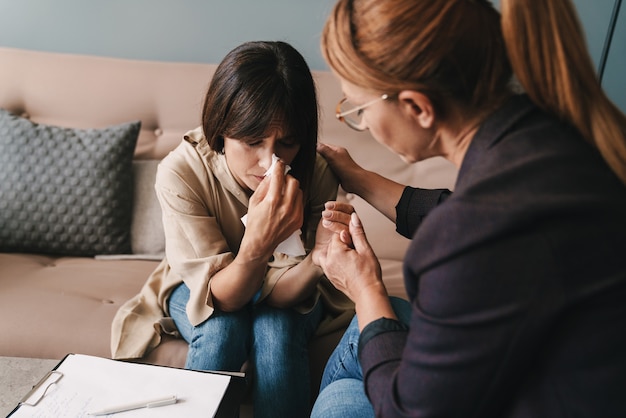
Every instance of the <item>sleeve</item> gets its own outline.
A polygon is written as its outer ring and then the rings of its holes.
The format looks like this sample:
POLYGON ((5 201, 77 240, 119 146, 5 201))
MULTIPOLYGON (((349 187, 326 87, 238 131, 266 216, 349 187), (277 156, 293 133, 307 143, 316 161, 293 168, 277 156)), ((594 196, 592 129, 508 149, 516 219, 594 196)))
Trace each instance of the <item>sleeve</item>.
MULTIPOLYGON (((209 288, 210 278, 216 273, 228 265, 234 258, 212 210, 214 208, 211 202, 207 202, 195 191, 207 189, 208 185, 202 183, 202 176, 197 173, 190 164, 177 164, 169 160, 166 164, 160 163, 155 187, 157 196, 161 205, 166 243, 166 256, 171 268, 170 274, 175 274, 190 288, 191 296, 186 310, 192 324, 196 325, 207 319, 213 313, 213 303, 210 296, 209 288)), ((206 172, 202 166, 201 170, 206 178, 206 172)))
POLYGON ((446 189, 434 189, 432 190, 408 187, 408 185, 404 190, 402 195, 396 207, 396 228, 397 232, 405 237, 410 239, 418 228, 424 218, 430 211, 433 208, 447 199, 453 193, 446 189))
POLYGON ((362 344, 359 348, 366 392, 379 417, 418 417, 452 416, 475 417, 501 415, 503 405, 519 383, 519 377, 532 367, 532 355, 541 345, 549 323, 557 314, 562 296, 558 281, 550 278, 559 277, 551 262, 549 244, 534 237, 505 237, 492 245, 474 246, 459 254, 442 254, 446 261, 416 272, 409 262, 405 272, 408 281, 417 281, 419 291, 412 300, 412 315, 408 332, 386 328, 374 322, 364 329, 362 344), (536 262, 528 263, 528 255, 536 262))

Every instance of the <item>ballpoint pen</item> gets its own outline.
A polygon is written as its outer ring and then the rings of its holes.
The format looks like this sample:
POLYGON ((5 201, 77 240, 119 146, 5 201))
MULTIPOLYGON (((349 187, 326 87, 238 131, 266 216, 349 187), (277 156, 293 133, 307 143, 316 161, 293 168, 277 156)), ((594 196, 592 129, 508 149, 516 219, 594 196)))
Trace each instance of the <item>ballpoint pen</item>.
POLYGON ((154 399, 145 401, 130 403, 128 404, 115 406, 96 411, 90 412, 89 411, 88 415, 92 415, 99 416, 111 414, 143 408, 152 408, 175 404, 178 398, 174 395, 163 398, 154 399))

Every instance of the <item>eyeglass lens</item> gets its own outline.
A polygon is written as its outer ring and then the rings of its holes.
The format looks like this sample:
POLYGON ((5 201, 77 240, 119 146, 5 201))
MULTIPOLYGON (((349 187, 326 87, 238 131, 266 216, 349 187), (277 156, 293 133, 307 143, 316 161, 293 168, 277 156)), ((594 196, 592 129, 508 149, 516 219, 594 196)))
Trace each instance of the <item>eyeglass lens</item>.
POLYGON ((351 127, 355 129, 362 129, 363 119, 363 109, 359 109, 355 111, 349 112, 357 107, 346 100, 340 104, 340 113, 349 113, 342 117, 347 124, 351 127))

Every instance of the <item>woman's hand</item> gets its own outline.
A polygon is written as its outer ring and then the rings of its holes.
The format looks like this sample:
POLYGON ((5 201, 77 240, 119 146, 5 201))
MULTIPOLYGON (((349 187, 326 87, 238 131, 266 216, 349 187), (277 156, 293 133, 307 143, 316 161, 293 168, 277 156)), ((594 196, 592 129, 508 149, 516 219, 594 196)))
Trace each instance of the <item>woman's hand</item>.
POLYGON ((334 234, 329 243, 326 253, 320 256, 320 262, 324 272, 333 285, 347 296, 354 302, 360 330, 364 329, 368 324, 382 317, 398 319, 391 305, 386 289, 382 280, 382 274, 380 265, 371 247, 368 242, 360 220, 357 214, 353 212, 350 217, 349 232, 353 243, 353 247, 347 244, 340 238, 340 234, 334 234))
POLYGON ((341 237, 342 233, 333 234, 328 243, 326 253, 319 256, 320 264, 331 283, 357 304, 364 293, 372 289, 384 289, 380 265, 367 239, 360 220, 356 213, 352 212, 348 224, 350 237, 353 245, 348 244, 341 237))
POLYGON ((327 144, 318 143, 317 149, 320 154, 325 158, 332 170, 339 179, 342 187, 345 191, 356 194, 362 198, 393 222, 396 223, 396 206, 406 186, 396 182, 371 171, 366 170, 360 166, 354 161, 345 148, 327 144))
POLYGON ((360 188, 362 184, 363 175, 366 171, 354 161, 346 149, 338 146, 322 143, 318 143, 317 147, 317 151, 325 158, 332 170, 339 179, 342 187, 346 191, 352 193, 360 194, 360 188))
POLYGON ((284 174, 285 166, 283 162, 278 160, 271 175, 264 178, 250 199, 245 233, 241 244, 240 251, 255 259, 262 258, 267 260, 279 244, 290 236, 294 232, 303 226, 303 194, 299 187, 299 181, 292 176, 284 174))
POLYGON ((326 254, 329 242, 335 234, 339 234, 339 238, 348 246, 352 246, 352 240, 349 231, 349 227, 350 217, 354 210, 353 206, 348 204, 334 201, 325 202, 325 209, 322 213, 322 217, 318 226, 316 233, 315 246, 312 251, 312 260, 315 265, 320 265, 320 256, 326 254))
POLYGON ((303 224, 303 196, 297 180, 293 177, 284 173, 284 163, 278 161, 271 175, 264 178, 250 198, 245 231, 238 251, 233 262, 212 277, 211 290, 215 306, 224 311, 237 311, 247 303, 262 285, 267 267, 267 262, 277 246, 303 224))

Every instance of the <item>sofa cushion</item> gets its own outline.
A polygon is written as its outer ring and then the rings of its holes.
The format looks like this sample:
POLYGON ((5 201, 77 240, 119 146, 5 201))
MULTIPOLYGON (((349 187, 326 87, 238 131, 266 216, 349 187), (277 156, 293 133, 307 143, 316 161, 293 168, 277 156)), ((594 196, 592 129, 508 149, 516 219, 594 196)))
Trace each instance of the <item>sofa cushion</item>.
POLYGON ((131 231, 132 252, 136 255, 145 258, 149 258, 160 259, 164 257, 165 247, 165 239, 162 221, 162 214, 160 205, 157 198, 154 186, 155 184, 157 167, 160 160, 135 160, 133 164, 134 186, 134 196, 133 213, 131 231))
POLYGON ((0 108, 0 252, 31 252, 83 256, 91 256, 96 254, 127 253, 131 251, 130 231, 133 193, 132 172, 132 159, 140 127, 139 121, 98 129, 75 129, 35 123, 0 108))

